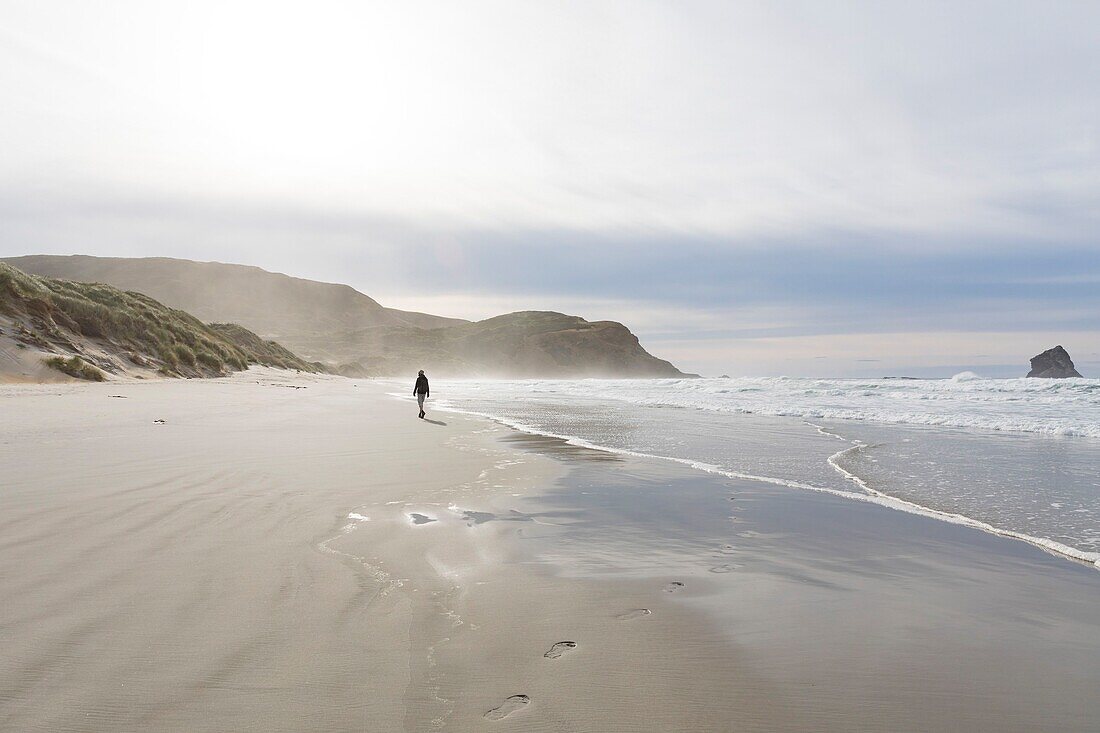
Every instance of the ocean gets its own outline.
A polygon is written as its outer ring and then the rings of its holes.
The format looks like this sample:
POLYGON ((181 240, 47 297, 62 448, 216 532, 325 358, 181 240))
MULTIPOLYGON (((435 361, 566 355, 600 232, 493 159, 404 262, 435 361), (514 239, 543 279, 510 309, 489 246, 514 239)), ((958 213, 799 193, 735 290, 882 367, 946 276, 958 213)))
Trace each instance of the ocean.
POLYGON ((983 379, 968 372, 949 379, 849 379, 765 378, 632 380, 435 380, 434 407, 487 416, 525 432, 558 437, 575 444, 614 452, 667 459, 731 477, 756 479, 802 491, 823 491, 856 501, 871 502, 1019 539, 1075 560, 1100 565, 1100 380, 983 379))

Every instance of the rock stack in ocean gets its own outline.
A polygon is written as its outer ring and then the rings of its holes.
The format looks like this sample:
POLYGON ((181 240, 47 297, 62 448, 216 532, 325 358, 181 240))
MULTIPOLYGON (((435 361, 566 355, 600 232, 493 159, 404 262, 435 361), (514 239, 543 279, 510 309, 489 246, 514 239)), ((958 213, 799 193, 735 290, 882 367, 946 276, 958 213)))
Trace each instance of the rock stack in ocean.
POLYGON ((1031 369, 1027 376, 1039 378, 1066 378, 1083 376, 1076 369, 1070 356, 1062 346, 1058 345, 1030 359, 1031 369))

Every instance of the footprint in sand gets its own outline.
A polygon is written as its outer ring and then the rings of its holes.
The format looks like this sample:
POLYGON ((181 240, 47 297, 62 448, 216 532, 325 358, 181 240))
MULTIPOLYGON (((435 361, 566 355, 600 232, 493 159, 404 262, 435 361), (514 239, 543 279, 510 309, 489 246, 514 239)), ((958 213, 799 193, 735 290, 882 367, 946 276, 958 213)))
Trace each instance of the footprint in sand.
POLYGON ((414 525, 421 525, 437 521, 436 519, 419 513, 410 513, 409 516, 414 525))
POLYGON ((499 706, 485 713, 484 717, 490 720, 500 720, 517 711, 529 704, 530 698, 526 695, 513 695, 508 698, 499 706))
POLYGON ((495 514, 487 512, 481 512, 469 510, 463 510, 463 519, 467 521, 467 526, 473 526, 485 523, 497 519, 495 514))
POLYGON ((645 608, 636 609, 617 615, 616 619, 623 621, 631 620, 650 615, 651 611, 645 608))
POLYGON ((674 593, 679 591, 684 588, 684 583, 679 581, 671 581, 664 587, 664 591, 668 593, 674 593))
POLYGON ((543 656, 547 658, 554 659, 560 658, 564 654, 577 646, 576 642, 572 641, 563 641, 554 644, 543 656))
POLYGON ((717 573, 727 573, 731 572, 743 566, 736 564, 723 564, 710 568, 708 572, 717 573))

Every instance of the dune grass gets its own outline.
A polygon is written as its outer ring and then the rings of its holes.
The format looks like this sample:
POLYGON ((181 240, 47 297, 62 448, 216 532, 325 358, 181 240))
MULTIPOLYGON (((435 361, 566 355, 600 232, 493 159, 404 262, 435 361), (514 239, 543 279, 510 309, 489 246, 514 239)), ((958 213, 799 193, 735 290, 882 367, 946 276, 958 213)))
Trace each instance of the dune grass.
MULTIPOLYGON (((96 283, 82 283, 30 275, 0 262, 0 312, 20 321, 35 342, 73 351, 80 338, 91 339, 108 351, 123 355, 135 364, 142 364, 171 376, 216 376, 257 364, 311 372, 321 371, 317 365, 306 362, 277 344, 263 340, 250 331, 234 324, 206 325, 186 312, 170 308, 143 294, 96 283)), ((79 371, 69 358, 49 359, 50 365, 69 373, 68 369, 79 371)), ((97 369, 81 359, 82 366, 97 369)))
POLYGON ((79 379, 99 382, 107 380, 104 373, 93 365, 87 364, 80 356, 74 356, 68 359, 58 356, 43 360, 47 365, 64 373, 79 379))

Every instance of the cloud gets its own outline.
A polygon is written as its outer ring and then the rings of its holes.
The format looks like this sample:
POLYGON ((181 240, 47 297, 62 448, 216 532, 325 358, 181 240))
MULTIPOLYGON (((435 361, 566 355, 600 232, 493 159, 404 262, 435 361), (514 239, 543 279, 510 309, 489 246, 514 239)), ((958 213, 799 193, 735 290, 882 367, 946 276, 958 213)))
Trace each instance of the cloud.
POLYGON ((195 2, 184 15, 165 2, 24 4, 10 8, 0 40, 0 86, 6 99, 0 129, 6 141, 0 186, 73 192, 112 189, 170 199, 193 199, 439 222, 442 229, 568 230, 743 239, 813 235, 829 230, 971 236, 1012 235, 1079 240, 1095 234, 1100 148, 1097 144, 1100 9, 1086 3, 1044 8, 1031 4, 591 3, 570 7, 498 2, 362 5, 320 1, 305 15, 295 3, 271 2, 260 15, 231 3, 195 2))
POLYGON ((491 310, 577 305, 587 310, 645 323, 651 333, 688 328, 701 337, 719 338, 770 330, 774 333, 845 333, 853 330, 992 329, 1078 327, 1094 323, 1100 296, 1094 285, 1100 274, 1100 249, 1018 238, 966 243, 955 237, 936 238, 834 231, 811 236, 747 240, 627 233, 592 233, 581 230, 449 230, 431 222, 314 211, 142 199, 56 199, 0 190, 0 252, 11 255, 34 251, 132 256, 160 255, 249 263, 302 276, 347 282, 377 297, 424 310, 442 309, 450 301, 462 316, 490 315, 491 310))

